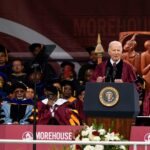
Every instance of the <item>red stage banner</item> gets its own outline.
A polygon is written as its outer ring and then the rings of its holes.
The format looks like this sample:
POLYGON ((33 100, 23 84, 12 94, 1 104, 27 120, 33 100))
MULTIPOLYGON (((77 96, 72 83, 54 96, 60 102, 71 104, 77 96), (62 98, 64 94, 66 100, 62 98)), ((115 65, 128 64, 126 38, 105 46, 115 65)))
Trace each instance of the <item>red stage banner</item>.
MULTIPOLYGON (((130 141, 149 141, 150 143, 150 127, 146 126, 135 126, 131 127, 131 132, 130 141)), ((150 146, 137 146, 137 150, 150 150, 150 146)), ((133 150, 133 146, 130 146, 129 150, 133 150)))
MULTIPOLYGON (((75 131, 79 130, 83 127, 81 126, 58 126, 42 125, 38 125, 36 134, 37 140, 72 140, 72 139, 74 135, 75 131)), ((33 139, 33 135, 32 130, 33 132, 33 126, 31 125, 1 125, 0 128, 0 139, 20 139, 24 140, 29 139, 33 139)), ((31 150, 33 149, 33 145, 31 144, 0 144, 0 150, 31 150)), ((61 145, 43 144, 37 144, 36 146, 36 150, 47 150, 60 149, 65 145, 61 145)))

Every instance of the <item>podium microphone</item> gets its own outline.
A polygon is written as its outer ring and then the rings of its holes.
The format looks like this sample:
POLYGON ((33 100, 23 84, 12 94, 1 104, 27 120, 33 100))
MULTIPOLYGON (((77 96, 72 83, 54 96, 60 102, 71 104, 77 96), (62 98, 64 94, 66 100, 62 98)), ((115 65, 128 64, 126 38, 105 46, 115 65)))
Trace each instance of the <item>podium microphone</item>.
POLYGON ((110 72, 111 68, 109 67, 107 67, 106 71, 106 75, 105 82, 111 82, 111 77, 110 72))
POLYGON ((114 82, 116 76, 117 70, 116 63, 114 63, 113 66, 113 70, 112 74, 113 82, 114 82))

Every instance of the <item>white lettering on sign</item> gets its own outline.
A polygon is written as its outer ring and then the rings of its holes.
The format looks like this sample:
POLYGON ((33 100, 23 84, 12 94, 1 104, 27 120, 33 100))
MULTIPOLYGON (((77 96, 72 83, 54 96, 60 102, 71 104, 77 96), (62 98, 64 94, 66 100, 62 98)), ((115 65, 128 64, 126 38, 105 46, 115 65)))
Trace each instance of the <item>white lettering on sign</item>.
POLYGON ((40 140, 72 140, 72 132, 37 132, 36 135, 37 139, 40 140))

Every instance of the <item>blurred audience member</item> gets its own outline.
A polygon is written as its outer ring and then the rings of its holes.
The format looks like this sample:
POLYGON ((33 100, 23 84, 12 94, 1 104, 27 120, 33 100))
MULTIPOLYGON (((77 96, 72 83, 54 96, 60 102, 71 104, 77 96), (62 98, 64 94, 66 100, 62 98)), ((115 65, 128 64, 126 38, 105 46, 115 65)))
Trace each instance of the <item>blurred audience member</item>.
POLYGON ((28 76, 28 84, 30 84, 34 85, 34 88, 36 96, 40 99, 41 99, 42 95, 43 97, 44 91, 44 86, 46 83, 44 85, 43 79, 44 81, 44 75, 40 67, 38 66, 35 70, 34 68, 30 70, 30 72, 28 76))
POLYGON ((35 92, 34 88, 35 88, 33 84, 28 84, 27 86, 26 95, 26 99, 29 99, 34 100, 35 96, 35 92))
POLYGON ((55 47, 52 45, 47 46, 39 43, 34 43, 29 46, 29 50, 30 50, 34 57, 34 59, 31 64, 30 66, 32 69, 38 67, 38 65, 41 69, 43 73, 44 77, 44 78, 43 82, 46 83, 48 81, 52 80, 52 79, 57 77, 57 76, 53 68, 48 62, 49 56, 51 52, 55 47))
POLYGON ((8 63, 8 55, 7 50, 4 46, 0 44, 0 72, 2 72, 6 74, 7 76, 12 72, 11 69, 11 65, 12 64, 8 63))
POLYGON ((9 82, 12 84, 18 81, 22 81, 23 83, 27 83, 27 75, 24 71, 24 65, 22 60, 20 59, 14 59, 12 62, 12 72, 8 77, 9 82))
POLYGON ((78 117, 78 113, 77 115, 76 111, 69 107, 68 102, 66 99, 63 99, 57 98, 58 91, 56 87, 52 86, 46 86, 44 90, 45 96, 46 98, 43 100, 38 102, 37 109, 38 107, 38 118, 39 118, 37 123, 40 124, 60 125, 80 125, 80 123, 78 117))
POLYGON ((24 83, 20 82, 16 82, 16 83, 12 85, 12 90, 14 94, 14 98, 9 100, 2 103, 2 109, 4 112, 5 117, 4 120, 4 124, 29 124, 28 119, 28 118, 32 112, 33 105, 33 101, 30 99, 27 100, 26 97, 26 87, 24 83))
POLYGON ((61 70, 60 75, 59 77, 61 81, 65 80, 69 80, 70 81, 76 80, 76 78, 75 65, 71 62, 67 61, 63 61, 65 62, 62 62, 61 66, 61 70))

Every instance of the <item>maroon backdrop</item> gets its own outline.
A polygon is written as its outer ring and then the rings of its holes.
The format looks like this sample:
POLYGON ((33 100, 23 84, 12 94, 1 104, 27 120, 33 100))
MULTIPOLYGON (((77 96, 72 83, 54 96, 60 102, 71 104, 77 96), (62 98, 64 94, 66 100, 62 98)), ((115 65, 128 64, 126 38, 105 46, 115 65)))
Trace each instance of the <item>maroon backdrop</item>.
POLYGON ((150 18, 149 20, 150 13, 149 8, 150 0, 132 0, 134 1, 128 0, 123 1, 119 0, 112 1, 104 0, 93 0, 95 1, 79 0, 74 1, 66 0, 45 0, 41 1, 33 0, 28 1, 22 0, 23 1, 17 0, 1 0, 0 9, 0 43, 2 43, 8 48, 10 52, 28 52, 28 45, 33 42, 36 42, 36 38, 38 42, 42 42, 48 44, 48 42, 43 39, 38 39, 37 36, 32 38, 33 34, 29 31, 27 35, 25 27, 23 30, 17 25, 15 29, 16 24, 6 23, 6 19, 13 22, 28 28, 44 36, 48 39, 60 46, 61 48, 74 57, 76 57, 74 52, 84 52, 86 47, 97 44, 97 34, 100 33, 103 47, 107 50, 108 43, 112 40, 119 39, 119 32, 126 31, 148 31, 150 28, 150 18), (23 35, 26 39, 22 38, 23 35))

